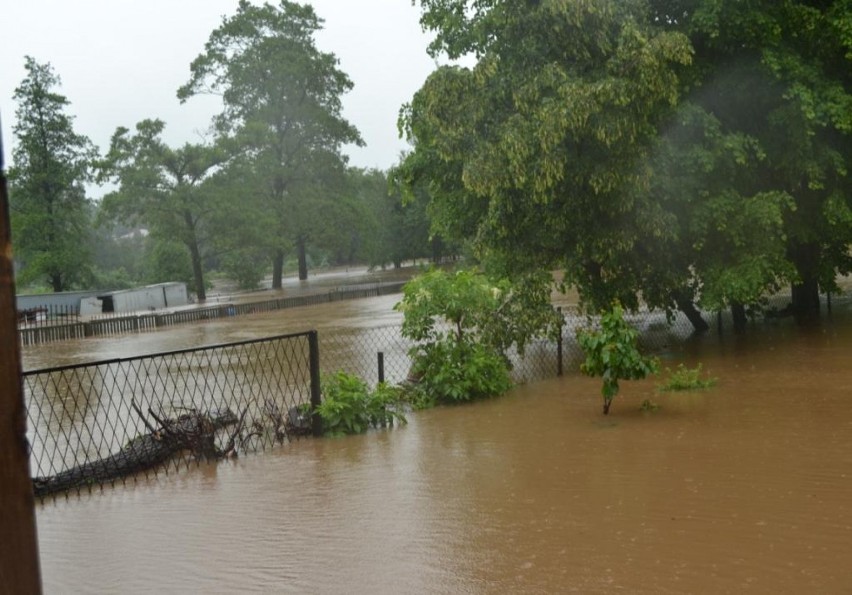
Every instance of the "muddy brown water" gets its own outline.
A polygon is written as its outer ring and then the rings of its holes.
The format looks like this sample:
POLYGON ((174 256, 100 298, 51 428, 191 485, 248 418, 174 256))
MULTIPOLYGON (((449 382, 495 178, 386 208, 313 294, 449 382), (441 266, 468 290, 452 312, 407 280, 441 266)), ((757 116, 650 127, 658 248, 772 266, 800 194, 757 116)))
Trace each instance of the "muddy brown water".
MULTIPOLYGON (((515 388, 505 397, 477 404, 412 413, 407 426, 343 439, 302 440, 267 453, 160 477, 150 482, 41 504, 37 512, 43 579, 47 593, 231 593, 235 592, 368 593, 851 593, 852 585, 852 324, 836 305, 836 325, 805 333, 785 322, 755 329, 746 336, 688 342, 663 354, 663 366, 700 363, 719 383, 707 392, 659 393, 654 380, 626 383, 607 418, 600 414, 599 382, 573 375, 515 388), (645 398, 661 406, 655 413, 639 411, 645 398)), ((372 324, 394 297, 338 304, 335 318, 320 307, 172 331, 176 337, 154 339, 147 335, 100 344, 83 342, 90 355, 119 348, 129 352, 188 339, 217 342, 289 327, 288 315, 323 324, 372 324)))

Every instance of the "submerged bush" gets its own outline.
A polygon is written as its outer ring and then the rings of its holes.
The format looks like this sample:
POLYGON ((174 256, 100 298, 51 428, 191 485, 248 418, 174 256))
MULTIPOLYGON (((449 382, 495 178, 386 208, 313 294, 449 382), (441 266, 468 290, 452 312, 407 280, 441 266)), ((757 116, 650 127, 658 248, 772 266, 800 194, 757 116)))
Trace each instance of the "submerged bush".
POLYGON ((382 383, 371 391, 365 382, 356 376, 338 370, 337 373, 324 377, 321 383, 323 399, 317 410, 323 422, 324 433, 331 435, 355 434, 364 432, 372 427, 385 427, 393 425, 394 421, 407 424, 405 416, 398 410, 402 396, 400 390, 382 383))
POLYGON ((506 392, 511 386, 508 367, 502 355, 485 345, 465 341, 457 342, 444 340, 419 346, 413 352, 412 374, 419 379, 415 394, 419 400, 414 402, 415 406, 422 407, 438 403, 456 403, 494 396, 506 392))
POLYGON ((451 272, 436 269, 419 276, 406 284, 402 301, 394 307, 404 314, 402 335, 419 343, 410 352, 413 361, 411 373, 420 383, 408 391, 409 399, 415 407, 421 408, 440 403, 452 403, 499 395, 510 388, 508 349, 515 346, 521 355, 526 344, 532 337, 554 335, 559 332, 561 320, 549 301, 552 280, 548 274, 529 275, 521 282, 513 283, 505 279, 494 281, 477 271, 467 269, 451 272))
POLYGON ((679 364, 677 368, 673 371, 667 368, 666 370, 670 377, 658 387, 660 391, 672 391, 701 390, 709 388, 716 384, 717 379, 709 377, 701 379, 702 365, 698 364, 696 367, 691 369, 684 366, 684 364, 679 364))

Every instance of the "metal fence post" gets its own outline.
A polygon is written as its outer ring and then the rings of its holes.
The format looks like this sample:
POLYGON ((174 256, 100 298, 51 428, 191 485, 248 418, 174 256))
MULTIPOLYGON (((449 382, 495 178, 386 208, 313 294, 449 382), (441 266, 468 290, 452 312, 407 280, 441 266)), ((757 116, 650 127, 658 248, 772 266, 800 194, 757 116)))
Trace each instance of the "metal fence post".
POLYGON ((323 434, 322 420, 317 409, 321 402, 320 373, 320 364, 318 334, 316 330, 308 332, 309 350, 310 381, 312 420, 312 432, 314 436, 319 436, 323 434))
POLYGON ((378 383, 385 383, 384 357, 384 353, 380 351, 377 355, 378 373, 378 383))
POLYGON ((561 305, 557 309, 560 318, 559 327, 559 331, 557 339, 557 376, 563 376, 563 340, 562 336, 564 325, 564 318, 561 305))

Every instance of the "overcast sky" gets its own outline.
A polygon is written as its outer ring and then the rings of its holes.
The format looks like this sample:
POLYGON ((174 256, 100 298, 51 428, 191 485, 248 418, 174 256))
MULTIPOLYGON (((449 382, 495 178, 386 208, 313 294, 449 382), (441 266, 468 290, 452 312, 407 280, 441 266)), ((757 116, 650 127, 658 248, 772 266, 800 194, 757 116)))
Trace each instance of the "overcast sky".
MULTIPOLYGON (((75 131, 87 136, 104 152, 116 127, 131 127, 144 118, 161 118, 166 124, 164 139, 173 146, 200 141, 199 131, 207 129, 211 117, 218 109, 218 99, 197 96, 180 105, 175 90, 189 79, 189 63, 201 52, 210 32, 220 24, 222 16, 235 14, 238 0, 4 0, 0 9, 0 112, 6 165, 12 162, 14 111, 13 92, 25 76, 24 56, 29 55, 41 63, 50 62, 63 82, 59 91, 71 101, 68 112, 75 117, 75 131)), ((430 38, 419 29, 419 9, 408 0, 311 0, 325 24, 316 41, 321 50, 334 53, 356 87, 343 98, 344 116, 360 130, 367 147, 346 147, 352 165, 385 169, 397 162, 406 145, 397 135, 396 121, 400 105, 409 100, 435 66, 424 50, 430 38)))

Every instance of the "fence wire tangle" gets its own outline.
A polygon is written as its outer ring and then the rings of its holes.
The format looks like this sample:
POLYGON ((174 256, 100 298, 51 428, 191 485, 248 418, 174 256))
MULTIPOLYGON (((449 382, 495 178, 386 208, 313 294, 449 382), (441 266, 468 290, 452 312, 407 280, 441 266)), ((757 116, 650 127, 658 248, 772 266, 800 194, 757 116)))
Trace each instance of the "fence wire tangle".
POLYGON ((317 333, 310 332, 96 363, 30 371, 22 374, 28 413, 28 436, 31 448, 30 464, 37 496, 101 484, 130 481, 187 466, 200 460, 183 442, 163 451, 162 439, 184 434, 209 441, 207 454, 226 452, 230 441, 239 453, 263 450, 303 432, 311 431, 310 419, 294 419, 294 408, 311 401, 314 392, 318 397, 318 387, 312 386, 311 343, 317 344, 317 333))

